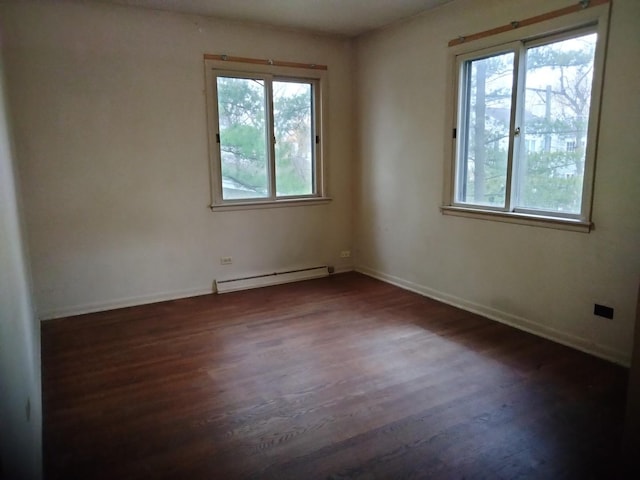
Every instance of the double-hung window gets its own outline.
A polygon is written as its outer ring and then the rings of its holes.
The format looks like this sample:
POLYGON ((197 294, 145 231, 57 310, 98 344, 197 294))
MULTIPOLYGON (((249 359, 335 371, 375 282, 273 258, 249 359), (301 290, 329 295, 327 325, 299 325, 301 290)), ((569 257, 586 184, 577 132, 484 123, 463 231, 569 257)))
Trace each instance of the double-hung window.
POLYGON ((301 203, 324 198, 322 171, 321 98, 321 71, 315 76, 306 76, 290 69, 267 66, 239 65, 206 60, 208 112, 212 182, 212 208, 230 206, 253 207, 263 205, 301 203))
POLYGON ((588 231, 591 225, 591 198, 594 173, 600 92, 602 80, 606 21, 596 16, 583 25, 571 25, 562 29, 556 24, 549 34, 543 23, 530 30, 525 38, 488 46, 469 52, 470 45, 454 54, 456 92, 453 119, 453 135, 452 162, 443 212, 455 214, 550 226, 565 226, 572 229, 588 231))

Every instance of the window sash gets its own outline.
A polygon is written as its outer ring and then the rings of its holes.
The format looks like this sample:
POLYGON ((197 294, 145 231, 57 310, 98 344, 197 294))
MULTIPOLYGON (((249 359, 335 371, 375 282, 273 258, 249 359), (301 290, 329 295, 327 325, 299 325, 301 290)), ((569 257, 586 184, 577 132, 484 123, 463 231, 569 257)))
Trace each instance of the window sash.
POLYGON ((508 211, 510 198, 513 143, 513 135, 515 120, 514 106, 516 101, 519 55, 518 51, 519 41, 486 49, 479 52, 458 56, 457 61, 458 81, 460 86, 456 111, 457 117, 457 148, 455 152, 454 173, 455 182, 453 190, 453 204, 495 211, 508 211), (505 206, 501 207, 461 200, 461 187, 465 173, 461 167, 461 160, 463 156, 468 157, 469 142, 467 132, 469 131, 470 115, 471 79, 471 66, 472 62, 494 57, 510 53, 514 53, 510 105, 509 124, 508 129, 509 135, 508 142, 505 187, 505 206))
MULTIPOLYGON (((586 221, 590 215, 592 187, 595 158, 595 142, 599 116, 600 93, 601 89, 598 85, 597 80, 602 77, 603 59, 604 54, 602 50, 604 42, 597 24, 592 24, 586 26, 522 42, 522 51, 526 53, 527 50, 590 34, 598 34, 593 60, 593 67, 588 118, 588 124, 586 130, 586 141, 582 182, 580 197, 580 209, 578 213, 573 213, 522 206, 519 191, 514 192, 514 205, 513 212, 531 215, 545 216, 586 221)), ((525 95, 526 55, 523 55, 525 62, 522 67, 522 90, 519 105, 521 118, 523 118, 525 110, 525 95)), ((519 125, 523 125, 524 121, 519 121, 519 125)))
POLYGON ((270 117, 269 101, 270 95, 270 87, 267 75, 249 74, 239 74, 235 72, 216 72, 213 79, 214 103, 215 108, 214 115, 215 120, 216 152, 217 159, 216 164, 218 174, 215 179, 220 202, 264 201, 270 199, 272 192, 270 179, 272 176, 272 166, 270 161, 271 155, 269 152, 272 147, 271 144, 269 131, 271 122, 270 117), (264 111, 265 129, 263 133, 266 159, 266 179, 267 195, 252 198, 224 199, 223 186, 222 137, 222 131, 220 123, 220 113, 219 108, 220 102, 218 88, 219 78, 230 78, 244 80, 259 80, 264 82, 264 103, 263 107, 264 111))
MULTIPOLYGON (((276 195, 276 198, 281 199, 310 198, 319 196, 320 161, 317 161, 320 154, 319 135, 318 126, 319 128, 318 116, 319 94, 318 81, 311 79, 304 79, 293 77, 273 76, 273 82, 286 82, 304 84, 310 85, 311 92, 310 101, 311 119, 310 117, 311 159, 311 184, 312 192, 309 194, 295 195, 297 194, 287 195, 276 195)), ((275 166, 274 165, 274 194, 276 189, 275 179, 277 178, 275 166)), ((275 148, 273 155, 275 165, 275 148)), ((273 94, 271 98, 273 103, 273 94)), ((275 125, 275 121, 272 125, 275 125)))
POLYGON ((322 172, 320 132, 320 79, 278 75, 267 73, 259 73, 211 68, 208 72, 208 76, 211 80, 208 90, 212 92, 211 99, 208 103, 208 109, 211 114, 210 122, 210 147, 212 155, 212 206, 221 205, 235 205, 265 203, 275 202, 279 200, 288 201, 315 199, 322 197, 322 172), (250 79, 262 80, 265 84, 265 110, 266 114, 265 131, 267 150, 267 179, 268 189, 267 196, 230 199, 223 199, 222 153, 221 155, 220 128, 218 82, 219 77, 227 78, 250 79), (273 96, 273 82, 296 82, 310 85, 311 91, 310 101, 311 119, 310 125, 312 142, 311 155, 311 170, 312 174, 311 183, 312 190, 311 194, 295 195, 277 195, 276 176, 275 127, 273 96))
POLYGON ((587 221, 590 214, 594 164, 595 160, 595 145, 598 120, 604 52, 604 42, 598 23, 550 35, 539 36, 531 40, 520 40, 458 55, 455 62, 456 73, 456 105, 454 111, 454 123, 457 132, 453 151, 452 180, 450 206, 467 208, 479 211, 515 213, 542 217, 587 221), (581 36, 590 33, 598 33, 598 39, 594 56, 593 82, 591 88, 591 100, 586 138, 586 149, 580 212, 570 213, 523 207, 519 205, 520 185, 519 170, 522 166, 519 161, 524 145, 518 128, 523 125, 525 107, 524 103, 527 50, 531 48, 581 36), (472 62, 500 55, 509 52, 514 52, 512 95, 507 156, 507 164, 504 207, 494 206, 461 199, 461 183, 464 176, 462 158, 468 154, 468 138, 470 99, 470 67, 472 62))

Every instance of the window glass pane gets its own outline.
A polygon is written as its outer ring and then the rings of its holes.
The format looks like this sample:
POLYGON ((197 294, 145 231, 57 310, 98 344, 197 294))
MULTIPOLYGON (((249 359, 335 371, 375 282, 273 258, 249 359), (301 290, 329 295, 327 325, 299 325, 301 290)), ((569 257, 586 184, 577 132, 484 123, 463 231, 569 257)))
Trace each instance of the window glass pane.
POLYGON ((527 49, 523 125, 524 141, 521 146, 518 161, 518 207, 573 214, 581 213, 581 206, 587 134, 594 63, 594 57, 597 35, 594 33, 527 49))
POLYGON ((470 61, 465 64, 465 82, 459 129, 463 137, 461 143, 463 147, 458 154, 457 202, 500 207, 505 207, 508 149, 514 62, 514 52, 509 52, 487 58, 470 61))
POLYGON ((218 77, 217 82, 222 184, 222 195, 224 200, 268 197, 269 184, 268 179, 268 149, 266 131, 265 82, 261 79, 218 77))
POLYGON ((274 128, 276 140, 275 151, 276 188, 277 196, 309 195, 314 193, 313 142, 312 103, 312 87, 310 83, 297 82, 273 81, 273 88, 274 128))

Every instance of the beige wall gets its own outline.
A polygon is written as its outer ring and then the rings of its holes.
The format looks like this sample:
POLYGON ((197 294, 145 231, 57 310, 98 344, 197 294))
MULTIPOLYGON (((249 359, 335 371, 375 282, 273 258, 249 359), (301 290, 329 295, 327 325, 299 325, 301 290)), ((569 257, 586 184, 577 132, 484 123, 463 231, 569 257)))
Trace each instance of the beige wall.
POLYGON ((39 479, 42 473, 41 438, 42 413, 41 400, 40 338, 39 324, 34 314, 29 286, 29 277, 26 256, 23 246, 17 189, 15 180, 13 154, 10 141, 8 116, 6 110, 4 90, 4 69, 0 57, 0 466, 0 477, 8 479, 39 479))
POLYGON ((14 116, 16 148, 23 190, 38 313, 43 318, 212 291, 213 280, 294 267, 327 264, 348 270, 351 260, 338 257, 341 250, 351 249, 352 237, 352 45, 346 40, 276 30, 178 14, 101 4, 56 4, 1 5, 0 14, 7 53, 8 88, 14 116), (327 64, 329 98, 328 143, 329 194, 334 200, 328 205, 212 213, 207 207, 210 202, 203 53, 221 53, 249 57, 327 64), (233 256, 233 266, 219 266, 220 256, 233 256))
POLYGON ((593 211, 594 231, 587 234, 441 215, 438 207, 442 201, 445 130, 450 131, 445 123, 448 56, 447 41, 460 35, 474 33, 568 5, 564 0, 489 0, 485 1, 457 0, 420 17, 358 39, 356 51, 358 62, 359 173, 357 244, 357 269, 463 307, 581 348, 624 364, 630 361, 637 284, 640 273, 640 174, 638 126, 640 122, 640 34, 640 3, 636 0, 616 0, 613 4, 601 115, 601 123, 593 211), (616 308, 613 321, 592 315, 595 301, 616 308))

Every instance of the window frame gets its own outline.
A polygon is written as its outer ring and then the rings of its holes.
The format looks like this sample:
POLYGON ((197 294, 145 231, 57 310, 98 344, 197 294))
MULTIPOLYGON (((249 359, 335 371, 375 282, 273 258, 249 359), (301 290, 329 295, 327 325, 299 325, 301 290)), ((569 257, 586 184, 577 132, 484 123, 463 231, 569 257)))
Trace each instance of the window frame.
POLYGON ((326 150, 326 140, 323 135, 327 101, 326 82, 326 71, 316 70, 304 70, 299 68, 268 65, 250 64, 205 58, 205 69, 208 143, 209 147, 210 182, 211 200, 210 207, 212 211, 265 208, 326 203, 331 200, 327 193, 326 170, 324 155, 326 150), (223 200, 221 156, 220 144, 218 140, 219 130, 217 77, 248 78, 265 80, 265 107, 266 123, 265 130, 267 153, 267 177, 269 193, 267 197, 223 200), (297 82, 310 84, 312 89, 312 116, 311 123, 313 144, 312 193, 304 195, 292 195, 276 196, 276 186, 275 127, 273 112, 273 82, 297 82))
POLYGON ((607 3, 564 16, 519 28, 452 47, 449 53, 447 127, 446 131, 443 199, 442 214, 586 232, 593 229, 592 208, 602 90, 608 31, 609 3, 607 3), (578 215, 511 206, 516 199, 515 184, 511 178, 517 174, 516 150, 524 148, 524 144, 514 133, 515 127, 521 124, 520 120, 524 106, 524 91, 515 87, 525 85, 525 56, 520 54, 530 48, 577 36, 592 31, 598 35, 594 57, 594 69, 586 144, 581 210, 578 215), (510 118, 505 208, 459 202, 455 186, 459 179, 457 155, 464 134, 458 130, 458 118, 463 97, 463 66, 467 61, 485 58, 508 51, 514 51, 514 72, 510 118))

